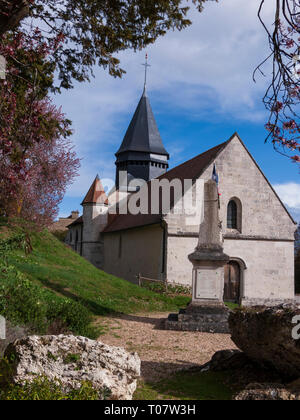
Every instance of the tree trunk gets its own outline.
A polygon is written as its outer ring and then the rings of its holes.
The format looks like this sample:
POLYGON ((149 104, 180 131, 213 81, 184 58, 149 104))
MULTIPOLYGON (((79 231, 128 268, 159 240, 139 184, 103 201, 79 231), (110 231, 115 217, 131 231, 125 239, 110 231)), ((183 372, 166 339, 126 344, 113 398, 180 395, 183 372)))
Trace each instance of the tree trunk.
POLYGON ((4 35, 8 31, 13 29, 18 26, 22 19, 24 19, 29 13, 29 6, 30 0, 0 0, 0 37, 4 35))

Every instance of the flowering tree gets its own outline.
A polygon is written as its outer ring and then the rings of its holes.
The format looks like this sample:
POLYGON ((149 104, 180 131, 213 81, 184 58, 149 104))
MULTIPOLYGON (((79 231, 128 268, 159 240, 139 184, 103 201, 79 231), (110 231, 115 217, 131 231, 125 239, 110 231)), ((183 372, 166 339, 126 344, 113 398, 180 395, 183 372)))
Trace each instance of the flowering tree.
MULTIPOLYGON (((53 90, 73 87, 73 79, 81 82, 89 79, 95 64, 108 69, 111 76, 120 77, 125 72, 120 66, 120 61, 114 56, 119 52, 128 49, 139 50, 148 46, 172 29, 182 30, 193 23, 187 18, 189 6, 192 2, 201 13, 207 0, 138 0, 64 0, 0 0, 0 40, 9 31, 17 29, 30 38, 35 34, 27 17, 32 18, 42 31, 45 44, 57 45, 49 60, 56 70, 60 81, 59 86, 51 86, 53 90)), ((296 108, 299 104, 300 94, 300 51, 299 47, 300 21, 300 0, 272 0, 274 7, 274 19, 269 26, 263 19, 262 13, 267 0, 261 0, 258 16, 267 33, 271 53, 256 70, 263 73, 263 66, 268 60, 272 60, 273 71, 270 86, 262 100, 270 114, 266 127, 269 133, 266 141, 270 138, 276 150, 290 157, 295 163, 300 163, 299 148, 300 126, 296 108)))
POLYGON ((300 294, 300 222, 295 236, 296 241, 295 244, 295 275, 296 289, 296 293, 300 294))
POLYGON ((299 258, 300 256, 300 222, 297 229, 297 230, 295 234, 295 246, 296 254, 299 253, 299 258))
POLYGON ((294 162, 300 162, 300 134, 299 115, 297 113, 300 102, 300 0, 274 0, 275 8, 275 18, 271 28, 263 21, 262 14, 266 0, 262 0, 260 6, 258 14, 259 18, 267 33, 271 52, 267 59, 255 70, 263 72, 262 66, 268 61, 272 60, 273 71, 271 83, 263 99, 264 104, 270 112, 270 117, 266 127, 269 132, 268 138, 271 138, 275 149, 281 153, 289 155, 294 162))
POLYGON ((73 179, 78 169, 79 163, 68 140, 71 133, 70 122, 51 102, 47 96, 47 92, 52 83, 53 77, 53 65, 46 59, 51 50, 51 46, 42 41, 40 31, 35 31, 34 37, 30 39, 19 33, 9 37, 1 44, 0 52, 7 60, 7 79, 0 84, 0 211, 8 216, 21 216, 39 223, 42 225, 47 224, 56 213, 58 204, 61 200, 67 186, 73 179))

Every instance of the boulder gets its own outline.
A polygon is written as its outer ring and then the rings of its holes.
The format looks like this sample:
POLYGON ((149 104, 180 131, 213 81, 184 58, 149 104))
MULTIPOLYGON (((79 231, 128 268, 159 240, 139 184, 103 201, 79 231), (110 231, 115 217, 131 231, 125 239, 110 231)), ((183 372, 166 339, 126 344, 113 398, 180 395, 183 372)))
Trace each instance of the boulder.
POLYGON ((243 389, 250 383, 281 383, 281 376, 273 369, 264 369, 242 352, 237 350, 225 350, 215 353, 210 362, 201 367, 201 371, 230 372, 231 383, 234 383, 237 389, 243 389))
POLYGON ((292 384, 287 386, 283 386, 282 384, 257 384, 249 384, 246 389, 236 395, 234 399, 237 400, 255 400, 259 401, 266 400, 277 400, 277 401, 281 400, 285 401, 289 400, 298 401, 300 400, 300 394, 299 389, 292 384))
POLYGON ((294 305, 282 305, 275 307, 254 307, 235 311, 230 314, 229 319, 229 326, 231 333, 233 342, 251 359, 257 363, 262 367, 269 369, 274 369, 286 380, 292 380, 300 377, 300 340, 297 340, 292 337, 292 332, 295 326, 292 322, 293 318, 300 315, 300 310, 298 306, 294 305))
POLYGON ((123 400, 131 400, 135 391, 140 373, 141 361, 136 353, 129 353, 122 348, 113 347, 82 337, 61 335, 57 336, 33 336, 18 340, 8 346, 4 355, 12 361, 12 372, 10 380, 14 383, 22 385, 26 381, 31 381, 37 376, 44 376, 61 384, 63 390, 67 392, 71 390, 80 388, 83 381, 89 381, 96 390, 110 390, 110 399, 123 400))

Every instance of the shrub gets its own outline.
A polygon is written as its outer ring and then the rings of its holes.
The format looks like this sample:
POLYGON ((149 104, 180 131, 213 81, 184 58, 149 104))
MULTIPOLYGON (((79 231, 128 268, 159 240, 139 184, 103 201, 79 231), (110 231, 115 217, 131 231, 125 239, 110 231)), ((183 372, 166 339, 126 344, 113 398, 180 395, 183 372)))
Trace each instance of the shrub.
POLYGON ((32 333, 45 334, 54 324, 64 326, 65 331, 59 331, 59 333, 67 331, 77 335, 86 336, 90 338, 97 338, 98 333, 91 325, 92 318, 90 313, 85 307, 78 303, 66 298, 58 296, 54 292, 44 289, 40 286, 35 284, 12 266, 0 267, 0 314, 16 325, 22 325, 28 327, 32 333))
POLYGON ((67 393, 64 393, 60 384, 50 380, 45 377, 39 377, 30 382, 25 382, 23 386, 12 384, 4 388, 4 390, 0 391, 0 400, 36 400, 44 401, 65 400, 94 400, 103 400, 108 398, 110 394, 108 390, 99 391, 93 388, 92 384, 88 382, 82 382, 80 389, 72 390, 67 393))
POLYGON ((47 329, 47 308, 44 304, 42 290, 27 279, 23 274, 19 272, 13 267, 9 266, 1 269, 0 277, 1 281, 0 290, 0 313, 6 318, 16 325, 26 325, 32 332, 39 333, 45 333, 47 329))

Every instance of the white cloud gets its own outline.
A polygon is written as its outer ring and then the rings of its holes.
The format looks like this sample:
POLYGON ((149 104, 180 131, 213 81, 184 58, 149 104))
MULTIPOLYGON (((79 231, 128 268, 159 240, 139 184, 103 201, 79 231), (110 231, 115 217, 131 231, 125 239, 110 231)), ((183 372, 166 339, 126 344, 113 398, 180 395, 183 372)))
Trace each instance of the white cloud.
POLYGON ((299 211, 300 209, 300 184, 299 184, 291 182, 290 183, 274 185, 274 188, 284 203, 290 208, 299 211))
MULTIPOLYGON (((204 13, 200 14, 193 8, 189 14, 194 24, 189 28, 181 32, 170 32, 148 49, 151 63, 148 83, 151 99, 156 101, 159 113, 160 106, 174 114, 185 113, 189 118, 210 120, 220 115, 231 120, 244 120, 253 122, 264 121, 265 113, 260 104, 267 81, 260 77, 255 85, 252 80, 252 73, 257 64, 264 59, 268 52, 266 35, 256 16, 260 0, 243 1, 239 0, 227 0, 219 3, 207 2, 204 13)), ((79 157, 83 158, 80 176, 66 195, 70 197, 81 196, 86 192, 90 182, 99 171, 101 176, 114 177, 114 154, 121 142, 142 90, 144 73, 141 65, 144 61, 145 52, 126 51, 120 54, 121 64, 128 71, 122 80, 111 78, 104 69, 95 69, 96 78, 89 84, 76 84, 76 88, 55 98, 56 102, 73 122, 75 132, 73 137, 79 157)), ((273 1, 267 3, 265 12, 266 20, 272 16, 273 1)))

